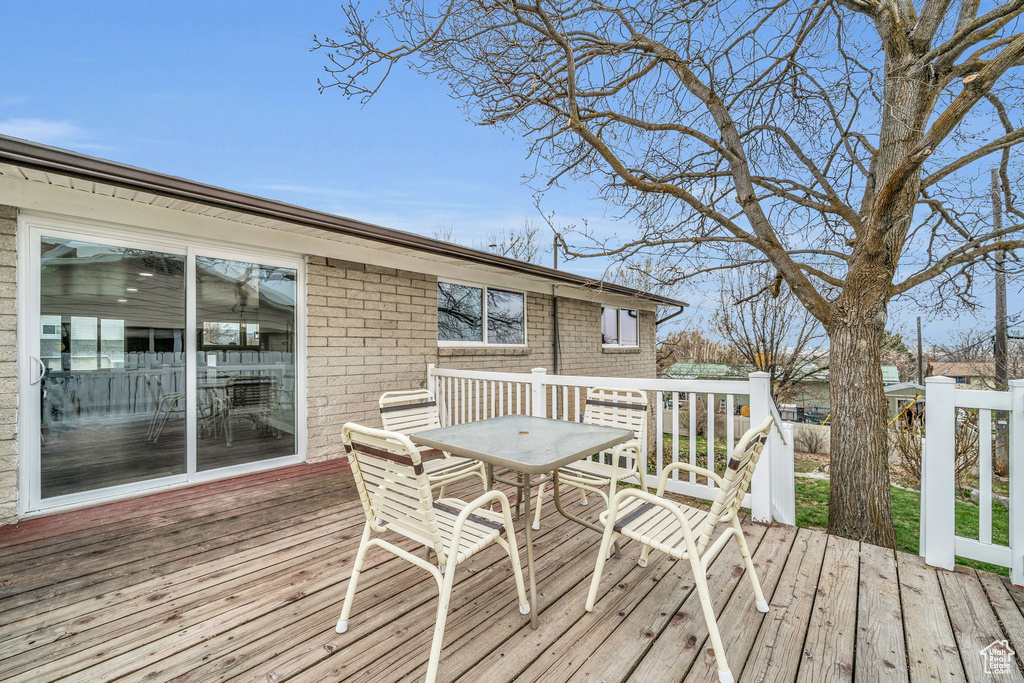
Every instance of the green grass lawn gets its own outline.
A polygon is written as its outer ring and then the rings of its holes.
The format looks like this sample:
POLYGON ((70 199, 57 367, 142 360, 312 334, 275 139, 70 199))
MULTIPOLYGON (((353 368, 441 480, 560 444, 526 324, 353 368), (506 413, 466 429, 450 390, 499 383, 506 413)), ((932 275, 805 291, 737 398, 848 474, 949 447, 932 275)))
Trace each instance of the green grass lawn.
MULTIPOLYGON (((796 526, 826 528, 828 520, 829 481, 803 478, 795 478, 796 526)), ((917 555, 919 548, 920 493, 892 487, 891 492, 894 525, 899 549, 917 555)), ((978 538, 979 512, 978 507, 968 503, 956 501, 955 522, 957 534, 969 538, 978 538)), ((997 503, 993 503, 992 527, 993 543, 1008 545, 1009 521, 1008 510, 997 503)), ((957 563, 1007 576, 1007 568, 958 557, 957 563)))
MULTIPOLYGON (((715 472, 721 474, 725 472, 727 453, 726 438, 716 438, 714 443, 715 463, 715 472)), ((707 438, 703 436, 695 437, 696 445, 696 464, 700 467, 706 467, 708 447, 707 438)), ((690 441, 688 436, 679 436, 679 444, 678 457, 680 462, 689 462, 690 456, 690 441)), ((663 450, 662 457, 663 465, 668 465, 672 463, 672 439, 671 434, 663 434, 663 450)), ((656 463, 657 454, 652 454, 649 458, 649 466, 653 470, 656 463)))

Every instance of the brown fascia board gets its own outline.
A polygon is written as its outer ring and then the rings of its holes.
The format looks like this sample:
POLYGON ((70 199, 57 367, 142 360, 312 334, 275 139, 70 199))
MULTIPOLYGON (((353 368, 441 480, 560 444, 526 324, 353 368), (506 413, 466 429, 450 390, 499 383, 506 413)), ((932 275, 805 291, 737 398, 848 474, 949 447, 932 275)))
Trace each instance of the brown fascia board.
POLYGON ((684 307, 687 303, 658 295, 641 292, 628 287, 600 281, 411 233, 388 228, 257 196, 151 171, 13 137, 0 135, 0 161, 36 170, 202 204, 270 219, 299 224, 322 230, 517 272, 553 281, 646 300, 666 305, 684 307))

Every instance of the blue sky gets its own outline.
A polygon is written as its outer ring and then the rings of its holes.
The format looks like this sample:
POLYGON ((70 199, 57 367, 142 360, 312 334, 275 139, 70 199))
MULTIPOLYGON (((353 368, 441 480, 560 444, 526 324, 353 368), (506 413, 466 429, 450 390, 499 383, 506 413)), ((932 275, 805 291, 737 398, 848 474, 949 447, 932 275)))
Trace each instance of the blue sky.
MULTIPOLYGON (((342 17, 337 0, 296 2, 61 2, 38 0, 30 3, 9 3, 4 14, 6 59, 0 71, 0 132, 405 230, 429 234, 439 226, 450 225, 462 241, 479 240, 487 230, 538 218, 531 191, 521 183, 531 168, 524 141, 498 131, 471 125, 439 84, 401 70, 366 107, 330 91, 319 95, 316 83, 326 56, 309 50, 312 34, 339 34, 342 17)), ((565 223, 586 221, 609 231, 628 232, 628 226, 612 224, 588 185, 549 192, 542 206, 565 223)), ((941 342, 948 330, 979 323, 974 318, 946 319, 928 321, 926 337, 941 342)), ((893 309, 893 326, 909 333, 916 311, 893 309)), ((603 263, 577 261, 568 266, 576 273, 601 276, 603 263)), ((700 291, 686 296, 707 317, 700 291)), ((1021 296, 1012 291, 1010 313, 1021 310, 1021 296)))

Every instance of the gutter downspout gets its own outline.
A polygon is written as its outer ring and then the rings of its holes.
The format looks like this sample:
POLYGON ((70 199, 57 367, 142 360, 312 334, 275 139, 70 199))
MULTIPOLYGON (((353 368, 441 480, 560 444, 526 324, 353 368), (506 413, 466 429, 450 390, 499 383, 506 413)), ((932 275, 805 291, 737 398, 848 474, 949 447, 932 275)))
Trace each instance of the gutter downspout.
POLYGON ((559 334, 558 300, 557 293, 557 288, 554 284, 552 287, 553 299, 553 374, 558 375, 559 371, 560 341, 559 334))
POLYGON ((658 326, 678 316, 683 313, 688 304, 682 304, 677 311, 666 316, 655 322, 656 326, 658 326))

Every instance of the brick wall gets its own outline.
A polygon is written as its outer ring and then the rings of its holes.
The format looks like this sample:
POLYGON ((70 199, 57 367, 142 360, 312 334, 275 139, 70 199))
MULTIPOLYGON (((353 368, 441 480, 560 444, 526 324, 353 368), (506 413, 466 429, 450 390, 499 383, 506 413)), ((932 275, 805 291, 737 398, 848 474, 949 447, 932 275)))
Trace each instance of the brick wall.
POLYGON ((17 208, 0 205, 0 525, 16 522, 17 493, 17 462, 16 439, 17 408, 16 349, 16 302, 15 291, 16 253, 15 248, 17 208))
POLYGON ((307 279, 308 355, 308 439, 307 460, 316 461, 342 455, 340 433, 345 422, 352 421, 374 426, 380 425, 377 401, 382 392, 425 386, 426 363, 436 362, 436 279, 430 276, 320 257, 308 257, 307 279))
MULTIPOLYGON (((438 348, 436 342, 436 277, 313 256, 307 258, 308 298, 308 461, 341 456, 340 431, 347 420, 379 427, 378 398, 384 391, 424 387, 426 363, 436 363, 441 367, 528 373, 534 366, 552 370, 553 350, 552 297, 534 293, 527 294, 528 348, 438 348)), ((647 377, 655 376, 654 313, 641 313, 641 349, 601 349, 599 304, 559 297, 562 374, 647 377)))

